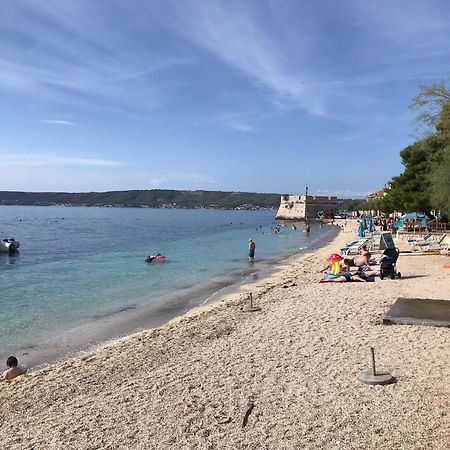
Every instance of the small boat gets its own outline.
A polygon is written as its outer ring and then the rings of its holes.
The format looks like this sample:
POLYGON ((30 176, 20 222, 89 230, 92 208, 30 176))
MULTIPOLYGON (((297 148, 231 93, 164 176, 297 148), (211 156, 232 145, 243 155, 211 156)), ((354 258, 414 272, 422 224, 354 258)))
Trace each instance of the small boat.
POLYGON ((15 240, 15 239, 10 238, 12 239, 3 239, 0 243, 0 252, 7 253, 11 254, 16 252, 19 248, 20 246, 20 242, 15 240))
POLYGON ((164 262, 166 261, 166 257, 164 255, 158 254, 156 255, 150 255, 146 258, 146 262, 164 262))

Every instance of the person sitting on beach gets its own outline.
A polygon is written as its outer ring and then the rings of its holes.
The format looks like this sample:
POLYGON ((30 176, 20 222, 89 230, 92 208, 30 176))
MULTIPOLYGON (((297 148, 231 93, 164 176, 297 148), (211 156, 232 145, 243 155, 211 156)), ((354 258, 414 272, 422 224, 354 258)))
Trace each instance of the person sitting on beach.
POLYGON ((326 277, 319 281, 320 283, 327 282, 335 282, 339 283, 344 282, 349 282, 353 281, 358 282, 366 282, 367 280, 365 276, 361 274, 357 273, 353 274, 349 272, 343 272, 342 275, 335 277, 332 278, 326 277))
POLYGON ((352 276, 350 272, 348 272, 348 267, 345 263, 342 256, 336 253, 334 253, 328 257, 327 260, 330 263, 319 272, 324 273, 324 279, 336 279, 346 275, 352 276))
POLYGON ((364 254, 369 252, 369 249, 367 245, 364 245, 361 247, 360 254, 364 255, 364 254))
POLYGON ((0 377, 0 381, 8 381, 22 374, 21 370, 18 366, 18 361, 16 357, 15 356, 11 356, 7 359, 6 364, 8 368, 2 373, 0 377))
POLYGON ((330 273, 335 275, 339 275, 344 271, 348 269, 347 265, 345 264, 344 259, 341 255, 337 253, 333 253, 326 259, 329 263, 319 272, 323 273, 325 272, 330 273))
POLYGON ((361 255, 358 255, 352 258, 346 258, 344 259, 344 263, 349 267, 361 267, 367 265, 369 265, 369 261, 371 257, 371 253, 367 251, 361 255))

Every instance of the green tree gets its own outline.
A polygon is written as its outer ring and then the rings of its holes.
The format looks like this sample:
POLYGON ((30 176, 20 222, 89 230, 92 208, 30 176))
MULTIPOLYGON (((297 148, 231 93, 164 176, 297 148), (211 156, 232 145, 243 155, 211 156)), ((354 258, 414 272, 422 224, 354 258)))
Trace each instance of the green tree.
POLYGON ((419 112, 417 119, 419 123, 423 123, 433 128, 438 124, 441 118, 441 113, 445 105, 450 102, 450 88, 448 88, 444 80, 441 80, 430 85, 419 84, 419 92, 413 99, 409 107, 410 110, 419 112))
POLYGON ((450 186, 448 181, 449 171, 448 147, 450 146, 450 90, 442 80, 429 86, 421 85, 419 92, 414 98, 410 106, 412 110, 421 110, 418 118, 422 123, 433 127, 433 132, 405 148, 400 153, 404 169, 403 173, 392 178, 387 189, 387 196, 381 201, 387 210, 396 210, 408 212, 415 211, 428 212, 434 209, 439 209, 448 212, 449 208, 450 186))
POLYGON ((423 212, 429 212, 433 207, 431 199, 433 172, 442 160, 442 139, 436 134, 427 137, 403 149, 400 153, 405 168, 402 174, 393 177, 388 188, 385 203, 386 208, 391 210, 393 209, 408 212, 416 211, 423 212))
POLYGON ((431 202, 434 208, 441 211, 445 215, 447 219, 450 217, 450 145, 447 145, 443 150, 440 163, 436 165, 431 177, 431 202))

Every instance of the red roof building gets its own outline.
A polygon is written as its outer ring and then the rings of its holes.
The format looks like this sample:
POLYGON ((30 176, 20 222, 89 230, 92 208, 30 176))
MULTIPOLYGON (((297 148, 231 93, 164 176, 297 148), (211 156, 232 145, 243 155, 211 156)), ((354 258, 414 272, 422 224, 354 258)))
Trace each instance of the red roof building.
POLYGON ((387 194, 384 189, 382 189, 372 193, 368 194, 367 199, 368 200, 372 200, 376 199, 381 198, 387 195, 387 194))

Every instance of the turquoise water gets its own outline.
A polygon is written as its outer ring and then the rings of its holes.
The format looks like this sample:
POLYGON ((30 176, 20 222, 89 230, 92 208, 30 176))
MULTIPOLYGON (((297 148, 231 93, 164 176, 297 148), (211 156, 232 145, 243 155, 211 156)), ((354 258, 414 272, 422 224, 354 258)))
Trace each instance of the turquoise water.
POLYGON ((26 349, 43 348, 58 344, 67 333, 87 323, 94 323, 120 312, 154 304, 173 292, 179 298, 189 291, 191 307, 193 293, 199 288, 197 304, 203 302, 217 287, 242 280, 252 272, 270 267, 276 259, 331 239, 334 229, 313 225, 309 236, 302 232, 303 224, 294 230, 291 225, 282 226, 280 233, 275 233, 272 227, 276 224, 273 211, 238 211, 107 208, 76 208, 0 206, 0 238, 15 238, 21 242, 20 254, 12 256, 0 253, 0 313, 2 326, 0 330, 0 358, 12 353, 27 354, 26 349), (250 265, 247 260, 247 244, 250 237, 257 243, 255 265, 250 265), (166 264, 145 263, 145 255, 161 253, 167 256, 166 264))

